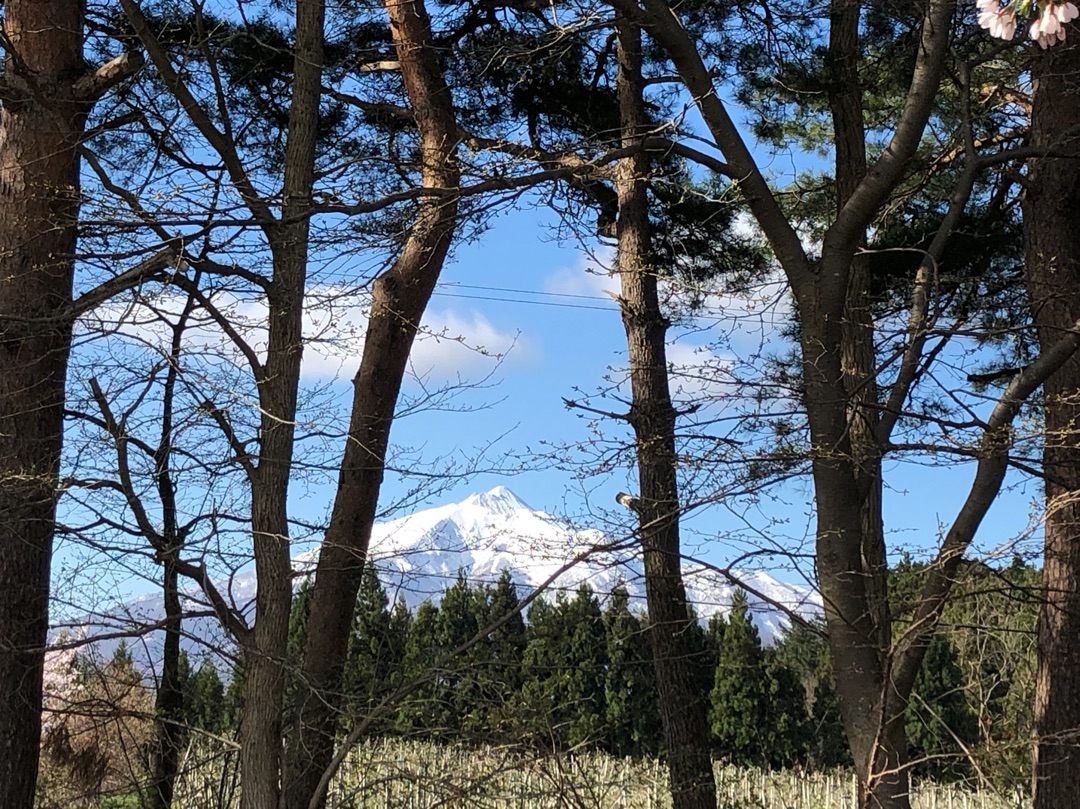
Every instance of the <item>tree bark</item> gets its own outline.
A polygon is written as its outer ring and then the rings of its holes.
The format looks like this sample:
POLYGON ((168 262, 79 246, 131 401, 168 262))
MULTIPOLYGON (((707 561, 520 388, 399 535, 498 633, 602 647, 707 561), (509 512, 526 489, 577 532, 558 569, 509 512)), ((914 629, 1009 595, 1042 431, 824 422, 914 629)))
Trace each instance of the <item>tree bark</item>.
POLYGON ((48 624, 49 579, 63 429, 64 386, 72 331, 65 311, 71 303, 79 196, 79 143, 93 98, 81 98, 73 84, 83 76, 83 4, 77 0, 7 0, 2 13, 6 55, 0 90, 4 108, 0 112, 0 805, 8 809, 31 809, 38 769, 44 651, 48 624))
POLYGON ((268 325, 265 363, 249 358, 257 388, 260 414, 258 456, 248 473, 251 496, 251 531, 258 587, 255 598, 255 623, 251 630, 229 625, 241 647, 245 676, 239 734, 242 809, 264 809, 280 805, 282 778, 282 714, 284 706, 284 671, 292 593, 292 572, 287 504, 295 443, 295 422, 303 344, 302 318, 306 287, 317 134, 321 101, 325 0, 298 0, 296 4, 292 82, 279 219, 249 177, 234 144, 188 89, 183 76, 174 68, 135 0, 121 0, 121 5, 166 86, 184 108, 196 128, 220 158, 231 180, 265 237, 271 252, 273 276, 267 288, 268 325))
MULTIPOLYGON (((1080 437, 1080 358, 1074 357, 1047 380, 1044 390, 1046 500, 1043 595, 1038 624, 1038 667, 1035 701, 1035 735, 1033 797, 1035 809, 1063 809, 1074 806, 1080 790, 1080 541, 1080 437)), ((1072 327, 1080 314, 1080 234, 1075 223, 1080 204, 1080 160, 1046 156, 1030 161, 1023 207, 1027 274, 1034 319, 1041 345, 1046 348, 1072 327)), ((1032 71, 1035 82, 1031 130, 1031 145, 1050 151, 1080 154, 1080 41, 1073 36, 1038 57, 1032 71)))
POLYGON ((252 530, 257 580, 255 622, 249 643, 242 649, 245 669, 244 702, 240 726, 241 809, 266 809, 278 806, 281 796, 283 768, 282 721, 288 630, 292 596, 292 573, 287 505, 295 442, 295 422, 303 343, 302 316, 306 287, 315 157, 321 93, 325 7, 325 0, 297 0, 292 90, 283 180, 281 222, 266 226, 273 262, 273 280, 267 296, 269 323, 266 362, 257 380, 261 415, 258 465, 252 476, 252 530))
MULTIPOLYGON (((647 182, 650 160, 644 151, 620 161, 616 184, 618 198, 617 241, 617 264, 620 280, 620 309, 627 340, 632 398, 629 419, 635 435, 640 495, 633 507, 638 514, 643 554, 650 640, 667 753, 673 809, 715 809, 717 802, 704 697, 696 682, 688 624, 692 621, 681 571, 679 503, 675 433, 677 415, 670 398, 666 343, 667 321, 660 308, 657 276, 651 245, 647 182)), ((621 17, 617 21, 618 61, 617 89, 624 147, 639 145, 649 128, 643 98, 641 32, 637 25, 621 17)))
MULTIPOLYGON (((361 364, 354 380, 354 397, 348 434, 333 512, 319 556, 311 602, 303 663, 302 680, 307 692, 287 749, 286 809, 304 809, 321 804, 326 796, 317 793, 320 777, 331 762, 338 713, 331 698, 339 689, 356 599, 361 581, 385 469, 385 458, 394 412, 414 338, 446 258, 457 221, 458 202, 450 196, 423 198, 402 250, 392 267, 376 279, 361 364)), ((422 0, 390 0, 386 5, 391 30, 420 138, 421 181, 424 188, 452 189, 459 185, 460 172, 455 159, 458 137, 452 101, 432 41, 429 17, 422 0)))
POLYGON ((173 421, 176 386, 179 378, 183 336, 194 305, 194 298, 189 296, 186 306, 174 327, 170 349, 170 363, 163 390, 161 434, 155 453, 155 474, 162 519, 161 535, 153 540, 162 564, 162 583, 165 614, 164 637, 160 676, 155 699, 155 718, 157 722, 156 748, 153 752, 149 809, 167 809, 171 807, 183 744, 188 733, 184 723, 184 684, 180 667, 180 644, 183 615, 177 558, 184 545, 184 536, 178 524, 176 493, 172 471, 173 421))
MULTIPOLYGON (((856 254, 848 260, 846 297, 843 302, 839 352, 844 385, 851 471, 860 502, 860 556, 858 566, 845 572, 847 576, 861 579, 869 621, 859 621, 861 627, 842 641, 849 644, 855 635, 866 650, 860 657, 877 656, 874 667, 862 672, 862 688, 839 689, 841 710, 852 746, 863 750, 853 758, 861 784, 861 803, 867 806, 889 805, 903 809, 910 804, 903 713, 886 714, 888 658, 891 652, 891 621, 887 585, 887 566, 882 509, 882 450, 878 433, 880 418, 874 317, 867 257, 856 254), (871 714, 876 723, 867 723, 866 705, 874 705, 871 714)), ((833 0, 830 17, 828 97, 836 144, 835 170, 838 218, 866 176, 867 166, 862 91, 858 68, 861 56, 859 42, 860 0, 833 0)), ((852 681, 851 672, 834 672, 834 678, 852 681)), ((858 241, 865 245, 865 230, 858 241)))

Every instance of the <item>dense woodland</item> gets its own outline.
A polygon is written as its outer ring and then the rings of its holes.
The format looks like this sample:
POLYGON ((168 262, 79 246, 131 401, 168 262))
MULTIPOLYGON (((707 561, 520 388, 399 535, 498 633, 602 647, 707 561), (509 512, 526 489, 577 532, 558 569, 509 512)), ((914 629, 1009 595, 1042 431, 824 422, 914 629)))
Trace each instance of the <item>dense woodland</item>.
POLYGON ((135 726, 106 721, 140 762, 141 782, 117 800, 168 809, 194 737, 229 745, 240 809, 318 809, 351 750, 373 737, 395 734, 469 746, 507 738, 537 753, 591 748, 663 758, 673 809, 716 809, 715 759, 781 766, 851 766, 861 809, 910 809, 912 777, 961 778, 984 790, 1030 782, 1034 809, 1072 809, 1080 790, 1080 445, 1080 229, 1080 40, 1073 1, 835 0, 783 5, 702 0, 386 0, 220 0, 3 0, 0 114, 0 807, 22 809, 49 803, 54 764, 104 785, 116 737, 92 729, 100 709, 143 719, 135 726), (625 339, 625 360, 591 385, 552 393, 583 418, 581 440, 492 461, 460 451, 435 459, 391 439, 397 417, 467 409, 465 380, 438 385, 408 375, 432 296, 458 246, 482 241, 499 213, 543 208, 551 237, 604 257, 625 339), (561 469, 590 492, 633 479, 600 546, 636 549, 644 569, 645 609, 637 615, 618 598, 475 589, 464 580, 412 616, 387 603, 367 571, 373 524, 483 471, 561 469), (713 542, 722 556, 801 569, 822 595, 823 619, 762 650, 741 608, 701 629, 685 597, 683 515, 708 507, 761 515, 750 547, 713 542), (50 614, 103 614, 125 577, 151 583, 166 605, 162 622, 103 630, 100 639, 160 634, 161 658, 140 672, 126 653, 94 666, 91 638, 51 632, 50 614), (912 560, 882 504, 902 475, 928 466, 948 472, 954 499, 912 560), (1031 485, 1039 569, 983 557, 980 528, 1006 488, 1031 485), (191 615, 214 619, 234 661, 219 711, 214 670, 180 651, 191 615), (790 483, 809 493, 808 541, 788 541, 770 507, 790 483), (771 337, 752 349, 730 350, 747 305, 772 288, 771 337), (329 345, 348 354, 356 376, 336 388, 304 377, 304 359, 329 345), (708 332, 716 352, 700 363, 672 362, 672 326, 708 332), (54 703, 57 653, 86 698, 54 703), (252 603, 235 603, 227 582, 247 567, 258 573, 252 603), (297 515, 290 497, 302 488, 324 498, 314 517, 297 515), (314 547, 308 585, 297 590, 294 554, 314 547), (807 166, 784 175, 769 168, 776 159, 807 166))

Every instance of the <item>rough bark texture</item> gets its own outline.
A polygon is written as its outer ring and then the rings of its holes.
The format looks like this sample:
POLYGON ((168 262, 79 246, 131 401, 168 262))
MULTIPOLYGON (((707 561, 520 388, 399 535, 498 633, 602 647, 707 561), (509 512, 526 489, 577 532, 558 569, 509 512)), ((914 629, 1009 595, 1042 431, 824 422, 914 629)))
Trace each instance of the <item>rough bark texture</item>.
MULTIPOLYGON (((864 749, 855 755, 856 768, 862 787, 860 801, 869 807, 884 804, 886 794, 891 805, 907 807, 908 777, 904 767, 904 727, 901 714, 887 714, 886 681, 891 642, 891 623, 887 587, 887 564, 882 513, 882 485, 875 330, 867 257, 856 255, 849 259, 846 296, 843 302, 840 352, 846 403, 851 470, 860 502, 861 552, 857 567, 845 572, 847 576, 862 578, 869 621, 853 626, 842 642, 866 646, 862 658, 877 657, 873 669, 833 673, 848 682, 848 688, 840 690, 842 711, 853 745, 864 749), (884 732, 867 735, 872 726, 866 725, 868 705, 873 722, 886 725, 884 732)), ((861 11, 860 0, 834 0, 830 11, 829 72, 829 102, 836 142, 836 184, 838 217, 863 180, 867 169, 862 92, 858 68, 860 53, 858 34, 861 11)))
POLYGON ((8 0, 3 7, 3 29, 17 56, 7 54, 4 66, 4 105, 0 115, 0 805, 8 809, 31 808, 38 768, 43 659, 48 621, 49 578, 63 423, 64 388, 71 331, 61 314, 71 301, 78 206, 78 145, 88 107, 74 99, 72 83, 83 74, 82 48, 83 10, 79 0, 8 0))
POLYGON ((250 641, 242 651, 245 669, 244 702, 240 728, 241 809, 268 809, 279 804, 282 778, 282 717, 284 694, 284 672, 292 591, 292 578, 287 503, 294 448, 295 420, 302 348, 302 315, 308 258, 308 240, 321 86, 323 34, 325 7, 323 0, 297 0, 293 81, 283 187, 282 223, 266 227, 272 253, 274 278, 268 294, 269 324, 266 361, 257 381, 261 413, 259 459, 252 478, 252 529, 257 578, 256 617, 250 641))
MULTIPOLYGON (((332 757, 337 714, 329 697, 338 690, 355 606, 385 470, 385 456, 397 401, 415 335, 446 258, 457 220, 457 200, 443 196, 423 199, 402 250, 392 267, 376 279, 361 364, 354 380, 354 396, 348 437, 339 477, 337 495, 317 567, 309 615, 302 678, 308 690, 288 746, 285 802, 288 809, 301 809, 321 803, 324 796, 316 794, 319 782, 332 757)), ((449 189, 459 184, 460 174, 455 157, 458 136, 451 95, 442 74, 437 53, 433 47, 429 17, 421 0, 387 1, 391 30, 419 134, 422 186, 449 189)))
MULTIPOLYGON (((1044 570, 1044 598, 1040 611, 1038 633, 1038 668, 1035 703, 1036 742, 1033 792, 1035 809, 1064 809, 1075 806, 1080 792, 1080 542, 1080 376, 1080 359, 1074 357, 1048 380, 1044 388, 1046 499, 1044 570)), ((1080 204, 1080 159, 1044 157, 1030 161, 1024 208, 1025 249, 1030 295, 1040 342, 1044 348, 1058 340, 1080 316, 1080 232, 1075 225, 1080 204)), ((1061 153, 1080 153, 1080 43, 1074 26, 1069 39, 1038 58, 1032 70, 1036 85, 1033 102, 1031 140, 1034 146, 1061 153)))
MULTIPOLYGON (((640 540, 643 551, 650 643, 663 725, 673 809, 715 809, 717 802, 704 697, 695 681, 692 650, 688 642, 690 617, 681 569, 679 506, 675 437, 676 413, 671 401, 665 343, 668 324, 660 309, 651 242, 647 195, 648 155, 641 153, 620 161, 617 183, 618 205, 617 233, 621 315, 627 338, 632 396, 629 420, 635 434, 639 487, 636 509, 640 522, 640 540)), ((639 144, 647 129, 641 69, 641 33, 637 26, 622 18, 618 23, 618 87, 623 147, 639 144)))

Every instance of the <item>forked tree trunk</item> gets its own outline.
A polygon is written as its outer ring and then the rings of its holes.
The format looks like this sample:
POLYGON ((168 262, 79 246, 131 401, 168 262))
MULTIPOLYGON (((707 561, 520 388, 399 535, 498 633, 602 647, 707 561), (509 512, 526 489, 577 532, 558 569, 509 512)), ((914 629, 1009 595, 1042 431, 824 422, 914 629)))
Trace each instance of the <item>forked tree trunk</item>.
POLYGON ((63 312, 71 302, 77 217, 79 164, 77 149, 89 105, 76 98, 73 82, 82 75, 83 4, 77 0, 6 0, 3 11, 3 32, 12 50, 5 57, 0 122, 0 806, 10 809, 31 809, 39 761, 43 661, 48 622, 49 578, 63 428, 64 391, 71 332, 63 312))
MULTIPOLYGON (((333 697, 339 690, 351 626, 385 469, 385 456, 397 401, 414 338, 446 258, 457 221, 457 199, 444 193, 422 199, 402 250, 392 267, 376 279, 361 364, 354 380, 353 406, 334 507, 319 558, 311 600, 301 677, 306 692, 287 749, 285 800, 286 809, 304 809, 325 800, 316 794, 321 777, 332 759, 339 701, 333 697)), ((459 185, 460 173, 455 157, 458 137, 451 95, 442 74, 438 54, 433 46, 429 18, 422 0, 388 0, 386 6, 393 38, 420 139, 422 187, 452 191, 459 185)))
MULTIPOLYGON (((841 707, 850 738, 868 736, 869 746, 855 738, 854 747, 865 748, 854 756, 861 785, 860 803, 865 806, 888 805, 903 809, 908 805, 909 780, 905 757, 905 731, 902 715, 885 717, 882 703, 891 687, 885 681, 891 647, 891 622, 887 586, 887 566, 882 509, 882 451, 878 434, 880 419, 874 316, 867 257, 857 254, 849 259, 846 296, 843 302, 839 349, 846 404, 846 425, 850 447, 851 474, 861 504, 860 559, 849 575, 862 579, 869 619, 844 642, 865 645, 865 657, 877 657, 873 669, 862 671, 866 686, 854 700, 849 697, 858 692, 841 690, 841 707), (874 705, 869 714, 882 729, 863 727, 868 717, 866 704, 874 705)), ((866 175, 867 163, 862 91, 858 69, 861 58, 859 34, 861 0, 831 0, 828 57, 829 74, 828 97, 836 144, 835 170, 838 217, 866 175)), ((836 676, 848 679, 847 673, 833 672, 836 676)))
MULTIPOLYGON (((644 151, 620 161, 618 172, 617 267, 620 279, 620 310, 627 339, 632 397, 629 419, 635 435, 640 494, 634 507, 638 515, 643 553, 650 642, 666 746, 673 809, 715 809, 717 802, 704 695, 697 685, 688 625, 691 620, 681 570, 679 498, 677 480, 678 458, 675 443, 676 412, 671 401, 666 346, 667 321, 660 308, 649 221, 647 183, 650 161, 644 151)), ((623 147, 639 145, 649 128, 644 108, 640 28, 623 18, 617 21, 618 57, 618 91, 623 147)))
MULTIPOLYGON (((1080 358, 1074 357, 1048 380, 1044 388, 1046 500, 1043 597, 1038 626, 1038 668, 1035 701, 1034 809, 1071 809, 1080 794, 1080 495, 1080 358)), ((1080 205, 1080 160, 1047 156, 1030 161, 1023 209, 1026 265, 1034 317, 1042 347, 1050 346, 1080 318, 1080 230, 1076 226, 1080 205)), ((1033 101, 1031 141, 1035 146, 1054 152, 1080 154, 1080 41, 1074 26, 1067 41, 1039 56, 1032 71, 1036 84, 1033 101)))
POLYGON ((292 572, 287 505, 295 442, 295 423, 303 343, 302 316, 306 287, 312 195, 321 91, 325 6, 324 0, 297 0, 293 79, 282 193, 282 221, 266 228, 273 259, 273 283, 267 295, 269 324, 266 361, 258 382, 261 416, 258 466, 252 477, 252 532, 257 578, 255 626, 242 655, 245 669, 244 700, 240 726, 241 809, 273 809, 280 803, 283 775, 282 717, 284 708, 285 665, 292 594, 292 572))
POLYGON ((183 105, 197 129, 221 158, 230 178, 264 234, 271 252, 273 277, 266 294, 268 317, 264 363, 252 362, 260 409, 258 457, 249 474, 252 539, 257 581, 254 628, 239 637, 245 674, 239 734, 239 761, 242 809, 274 809, 281 799, 283 754, 282 723, 288 626, 292 595, 292 574, 287 503, 295 446, 295 422, 303 345, 302 318, 306 289, 310 224, 322 83, 325 0, 296 0, 292 83, 279 219, 246 174, 234 144, 200 105, 172 64, 135 0, 121 0, 122 7, 167 87, 183 105))

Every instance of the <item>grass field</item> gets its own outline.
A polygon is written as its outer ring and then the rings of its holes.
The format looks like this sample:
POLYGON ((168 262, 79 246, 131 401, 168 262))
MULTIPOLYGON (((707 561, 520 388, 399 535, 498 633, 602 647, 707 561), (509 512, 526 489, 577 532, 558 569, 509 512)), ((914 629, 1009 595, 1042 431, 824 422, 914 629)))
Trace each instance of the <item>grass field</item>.
MULTIPOLYGON (((618 759, 599 754, 568 756, 526 756, 516 751, 489 749, 481 751, 404 741, 378 741, 356 748, 331 786, 328 806, 332 809, 563 809, 666 809, 671 805, 666 792, 666 771, 660 762, 618 759)), ((850 774, 779 772, 716 765, 722 809, 855 809, 855 784, 850 774)), ((175 805, 181 809, 235 806, 239 794, 233 755, 201 744, 190 749, 175 805)), ((917 785, 913 801, 915 809, 1021 809, 1027 804, 1023 795, 1005 796, 948 785, 925 783, 917 785)))

